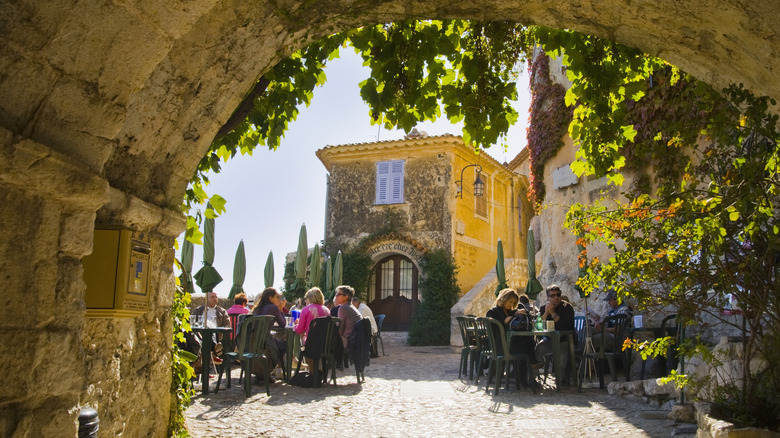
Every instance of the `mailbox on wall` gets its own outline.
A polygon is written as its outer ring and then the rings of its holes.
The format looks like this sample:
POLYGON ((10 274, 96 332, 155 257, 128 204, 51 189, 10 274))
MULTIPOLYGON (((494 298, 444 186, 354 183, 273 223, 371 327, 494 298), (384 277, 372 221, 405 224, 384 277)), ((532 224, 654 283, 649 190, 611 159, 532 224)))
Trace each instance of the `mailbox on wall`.
POLYGON ((99 318, 110 317, 134 317, 146 312, 149 308, 149 274, 151 258, 151 246, 145 235, 128 229, 96 229, 94 233, 93 252, 82 260, 86 287, 85 302, 87 310, 86 316, 99 318))

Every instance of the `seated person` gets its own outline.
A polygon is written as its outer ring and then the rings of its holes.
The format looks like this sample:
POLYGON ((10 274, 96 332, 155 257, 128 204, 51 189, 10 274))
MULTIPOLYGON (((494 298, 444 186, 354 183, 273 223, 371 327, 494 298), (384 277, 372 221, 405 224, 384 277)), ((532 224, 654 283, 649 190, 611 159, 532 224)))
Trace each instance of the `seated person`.
MULTIPOLYGON (((630 317, 632 316, 632 309, 625 303, 621 303, 618 298, 616 291, 610 290, 603 300, 608 302, 610 309, 604 317, 604 319, 614 315, 624 314, 630 317)), ((605 351, 613 352, 615 350, 614 341, 616 328, 614 322, 610 321, 607 326, 604 327, 604 332, 607 338, 605 346, 605 351)), ((601 319, 596 314, 595 318, 596 320, 595 327, 596 331, 592 338, 593 346, 598 349, 600 346, 602 341, 601 326, 602 326, 601 319)))
POLYGON ((373 358, 379 357, 378 356, 377 346, 374 337, 378 331, 378 327, 372 311, 369 307, 356 296, 355 296, 352 301, 353 306, 357 308, 363 318, 367 318, 369 320, 371 327, 371 334, 372 336, 370 348, 370 357, 373 358))
MULTIPOLYGON (((301 314, 297 324, 294 328, 295 332, 301 335, 301 346, 305 345, 307 336, 312 322, 315 318, 325 317, 330 315, 330 310, 323 305, 324 301, 324 296, 319 288, 313 287, 304 295, 304 302, 308 304, 301 310, 301 314)), ((313 368, 314 364, 314 360, 307 356, 303 356, 310 372, 313 368)))
POLYGON ((370 322, 372 330, 372 335, 376 334, 378 330, 377 326, 372 310, 363 302, 356 296, 352 300, 353 306, 357 308, 363 318, 368 318, 370 322))
POLYGON ((312 320, 330 315, 330 311, 323 304, 324 300, 324 296, 320 289, 316 287, 312 287, 304 296, 304 300, 307 304, 301 311, 301 315, 297 325, 294 327, 294 331, 301 335, 301 345, 305 344, 306 336, 309 330, 312 320))
POLYGON ((352 300, 354 296, 354 289, 346 285, 341 285, 336 288, 336 293, 334 298, 335 302, 338 306, 338 317, 341 321, 339 328, 339 332, 342 339, 344 350, 347 346, 349 337, 354 329, 356 322, 362 318, 361 314, 352 304, 352 300))
POLYGON ((286 351, 286 342, 284 335, 284 331, 286 324, 286 320, 282 313, 283 306, 286 302, 278 291, 274 287, 269 287, 262 292, 259 301, 252 312, 255 315, 269 315, 274 317, 274 321, 271 327, 276 329, 276 334, 271 337, 273 343, 267 342, 271 360, 274 365, 280 365, 283 357, 286 351))
POLYGON ((240 293, 234 296, 234 305, 227 310, 227 315, 231 315, 246 314, 251 312, 247 307, 248 300, 245 293, 240 293))
MULTIPOLYGON (((570 331, 574 332, 574 310, 571 304, 562 300, 562 295, 560 287, 554 284, 546 288, 547 300, 546 305, 540 310, 542 314, 540 318, 544 321, 555 321, 555 331, 570 331)), ((543 363, 545 356, 552 354, 552 341, 547 335, 541 339, 536 348, 536 356, 537 362, 543 363)), ((564 368, 568 365, 569 355, 569 350, 566 348, 561 348, 562 352, 561 363, 564 368)))
MULTIPOLYGON (((523 298, 526 303, 530 302, 525 294, 519 294, 513 289, 507 288, 500 291, 493 307, 486 314, 486 316, 497 320, 503 324, 506 330, 509 330, 509 324, 515 316, 522 314, 531 314, 528 306, 524 305, 518 308, 518 305, 523 298)), ((533 358, 535 345, 532 337, 518 336, 513 336, 509 347, 510 353, 516 355, 523 354, 533 358)), ((527 385, 527 368, 524 361, 522 361, 517 371, 516 377, 521 384, 527 385)))
MULTIPOLYGON (((214 292, 207 292, 207 303, 208 309, 205 320, 206 322, 206 327, 229 327, 230 325, 229 317, 225 309, 224 309, 218 305, 218 295, 214 292)), ((192 311, 192 316, 203 316, 206 311, 206 306, 200 306, 192 311)))
POLYGON ((508 329, 509 324, 515 314, 519 301, 519 297, 516 291, 510 288, 505 288, 499 292, 499 294, 494 304, 494 307, 487 311, 486 316, 498 320, 508 329))
MULTIPOLYGON (((212 291, 207 293, 207 301, 205 306, 200 306, 193 310, 191 314, 193 316, 205 317, 205 327, 230 327, 230 320, 226 311, 218 305, 218 297, 216 293, 212 291)), ((215 364, 219 364, 223 361, 217 356, 222 356, 222 334, 212 334, 213 349, 211 353, 213 353, 213 359, 215 364)))

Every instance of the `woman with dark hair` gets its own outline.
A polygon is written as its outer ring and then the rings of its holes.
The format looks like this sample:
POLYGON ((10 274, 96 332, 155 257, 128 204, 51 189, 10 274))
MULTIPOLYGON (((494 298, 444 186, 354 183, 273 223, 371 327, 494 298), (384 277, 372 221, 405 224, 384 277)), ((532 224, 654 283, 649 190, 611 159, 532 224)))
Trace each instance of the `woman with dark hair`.
POLYGON ((282 303, 282 296, 275 288, 269 287, 262 292, 260 300, 255 306, 252 312, 255 315, 269 315, 275 318, 274 324, 272 327, 276 328, 276 334, 270 337, 274 343, 267 342, 270 352, 270 357, 276 365, 280 365, 286 351, 286 342, 284 330, 286 323, 285 318, 281 311, 282 303))
POLYGON ((275 288, 269 287, 262 292, 260 300, 255 306, 252 312, 255 315, 270 315, 275 317, 275 326, 282 329, 286 326, 286 321, 280 309, 281 295, 275 288))

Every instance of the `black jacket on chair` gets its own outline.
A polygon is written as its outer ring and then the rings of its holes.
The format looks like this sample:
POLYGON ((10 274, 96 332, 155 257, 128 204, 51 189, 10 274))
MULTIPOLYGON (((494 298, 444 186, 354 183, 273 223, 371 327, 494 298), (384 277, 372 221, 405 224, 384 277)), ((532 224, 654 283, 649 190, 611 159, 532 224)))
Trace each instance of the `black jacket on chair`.
POLYGON ((370 364, 370 352, 371 330, 370 320, 367 318, 362 318, 356 322, 355 328, 350 335, 347 346, 348 355, 351 361, 354 365, 357 372, 363 372, 364 368, 370 364))

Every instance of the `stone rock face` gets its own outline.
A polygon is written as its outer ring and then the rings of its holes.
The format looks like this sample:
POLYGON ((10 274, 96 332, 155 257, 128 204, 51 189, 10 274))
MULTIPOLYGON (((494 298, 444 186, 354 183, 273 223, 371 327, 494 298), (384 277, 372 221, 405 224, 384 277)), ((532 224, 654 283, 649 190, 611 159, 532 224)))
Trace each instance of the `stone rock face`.
POLYGON ((11 345, 2 354, 14 385, 4 385, 0 393, 0 436, 75 436, 79 406, 90 405, 98 408, 102 429, 112 436, 160 436, 166 433, 170 400, 170 348, 172 332, 169 314, 173 291, 170 249, 174 238, 183 228, 182 216, 126 195, 121 198, 132 202, 108 203, 111 191, 106 181, 71 159, 41 144, 15 137, 0 129, 5 160, 0 178, 2 203, 8 214, 0 215, 5 236, 0 245, 4 261, 1 268, 6 287, 2 323, 11 345), (85 319, 83 268, 80 260, 92 251, 92 237, 96 222, 146 230, 152 240, 151 295, 150 312, 135 318, 85 319))
POLYGON ((693 405, 687 404, 689 405, 676 405, 672 406, 671 412, 669 414, 669 418, 676 421, 686 423, 696 423, 696 410, 693 405))
MULTIPOLYGON (((776 2, 686 1, 661 0, 649 8, 644 2, 563 0, 558 2, 492 0, 480 2, 426 1, 357 2, 338 0, 276 2, 227 0, 116 2, 3 2, 0 32, 0 227, 1 276, 4 288, 0 326, 13 347, 0 352, 11 384, 0 389, 0 437, 75 436, 78 407, 87 404, 97 407, 106 434, 129 436, 163 436, 167 420, 171 326, 169 308, 173 294, 170 247, 184 225, 178 210, 187 183, 216 133, 258 78, 282 58, 316 38, 344 29, 402 18, 469 18, 510 20, 573 29, 609 38, 663 57, 718 88, 741 82, 758 94, 780 98, 780 83, 775 76, 780 67, 780 35, 775 30, 780 13, 776 2), (150 234, 155 252, 150 283, 152 299, 149 311, 133 319, 86 320, 81 259, 91 252, 95 224, 129 227, 150 234), (25 362, 20 364, 18 351, 25 351, 25 362)), ((570 274, 557 275, 555 268, 573 261, 545 256, 546 280, 571 282, 570 274)), ((554 238, 571 246, 571 236, 558 235, 554 238)))

